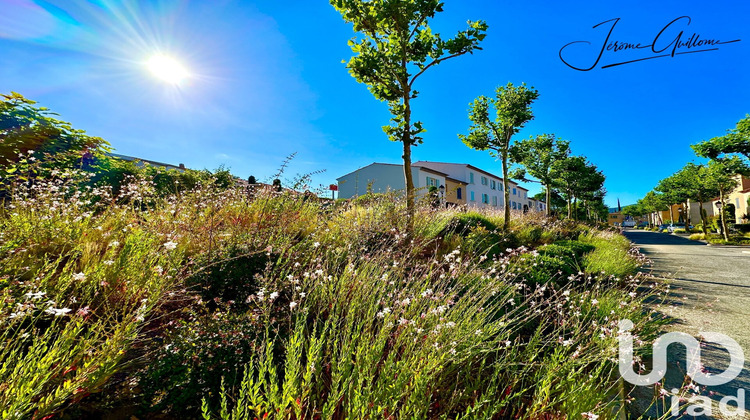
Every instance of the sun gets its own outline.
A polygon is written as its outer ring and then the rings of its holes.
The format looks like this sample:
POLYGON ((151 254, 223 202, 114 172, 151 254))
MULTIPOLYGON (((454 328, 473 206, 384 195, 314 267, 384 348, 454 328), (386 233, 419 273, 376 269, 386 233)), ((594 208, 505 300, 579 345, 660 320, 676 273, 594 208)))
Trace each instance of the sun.
POLYGON ((177 61, 170 57, 162 55, 155 55, 148 60, 147 65, 151 72, 157 77, 169 83, 178 84, 188 77, 189 75, 188 71, 177 61))

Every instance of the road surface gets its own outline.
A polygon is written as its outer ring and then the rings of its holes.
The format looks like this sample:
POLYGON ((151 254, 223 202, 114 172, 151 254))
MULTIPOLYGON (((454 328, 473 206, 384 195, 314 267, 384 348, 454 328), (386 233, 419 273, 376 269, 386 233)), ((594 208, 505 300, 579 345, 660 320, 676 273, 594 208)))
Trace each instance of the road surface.
MULTIPOLYGON (((725 418, 716 414, 716 404, 725 395, 738 395, 738 390, 744 389, 746 394, 745 408, 750 415, 750 345, 750 247, 715 247, 674 235, 636 230, 626 230, 625 235, 640 247, 642 252, 653 261, 652 271, 654 275, 668 280, 672 288, 669 297, 658 309, 674 320, 667 330, 684 332, 696 336, 701 332, 718 332, 730 336, 741 346, 746 355, 745 368, 740 376, 726 385, 710 387, 702 392, 714 401, 714 418, 725 418)), ((709 371, 718 373, 728 366, 729 360, 728 353, 719 346, 708 346, 702 349, 702 361, 709 371)), ((670 388, 680 386, 683 375, 674 368, 676 362, 672 359, 670 371, 666 379, 670 388)), ((684 350, 678 345, 670 346, 672 356, 684 370, 684 350)))

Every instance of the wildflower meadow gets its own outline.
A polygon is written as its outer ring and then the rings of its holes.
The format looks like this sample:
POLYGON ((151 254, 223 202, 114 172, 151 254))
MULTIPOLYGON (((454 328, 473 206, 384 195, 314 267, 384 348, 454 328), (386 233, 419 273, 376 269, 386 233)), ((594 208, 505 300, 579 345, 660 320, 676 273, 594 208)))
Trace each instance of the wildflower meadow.
POLYGON ((81 169, 46 170, 28 154, 21 159, 14 174, 5 185, 6 197, 0 212, 0 318, 3 344, 0 350, 0 405, 3 419, 98 418, 105 414, 119 418, 290 419, 387 418, 612 418, 625 409, 628 399, 617 376, 618 320, 631 319, 637 344, 650 339, 659 331, 661 319, 643 302, 663 294, 662 288, 637 270, 647 262, 620 233, 571 221, 555 220, 536 213, 514 214, 510 230, 502 231, 503 217, 499 212, 435 208, 427 203, 417 205, 413 235, 406 235, 404 200, 395 194, 369 194, 352 201, 323 200, 291 191, 257 190, 209 172, 194 177, 187 189, 186 174, 146 168, 118 177, 116 181, 81 169))

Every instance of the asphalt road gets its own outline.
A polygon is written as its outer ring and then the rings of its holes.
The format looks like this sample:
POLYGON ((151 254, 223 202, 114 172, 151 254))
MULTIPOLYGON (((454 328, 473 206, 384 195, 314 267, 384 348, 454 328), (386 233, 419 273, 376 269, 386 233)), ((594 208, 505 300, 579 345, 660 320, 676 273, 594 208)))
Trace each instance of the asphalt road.
MULTIPOLYGON (((718 332, 730 336, 743 348, 746 358, 745 369, 735 380, 725 385, 709 387, 702 392, 714 401, 714 418, 725 418, 716 414, 716 404, 725 395, 737 395, 739 389, 744 389, 746 394, 745 408, 748 412, 745 418, 750 418, 750 248, 710 246, 675 235, 635 230, 628 230, 624 234, 640 247, 642 252, 653 261, 652 271, 655 276, 666 279, 671 286, 671 291, 666 301, 658 305, 658 310, 673 320, 667 330, 683 332, 699 337, 700 332, 718 332)), ((713 346, 709 344, 702 349, 702 362, 710 372, 722 372, 729 364, 728 353, 720 346, 713 346)), ((679 387, 684 375, 684 350, 677 344, 670 347, 670 368, 666 378, 669 388, 679 387)))

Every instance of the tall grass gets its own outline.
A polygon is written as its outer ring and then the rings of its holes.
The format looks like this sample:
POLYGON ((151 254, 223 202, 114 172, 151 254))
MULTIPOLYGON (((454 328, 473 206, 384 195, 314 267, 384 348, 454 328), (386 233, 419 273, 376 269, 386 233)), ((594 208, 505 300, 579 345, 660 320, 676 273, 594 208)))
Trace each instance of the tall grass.
POLYGON ((13 200, 0 211, 0 320, 4 347, 0 351, 0 404, 3 418, 40 418, 58 413, 81 417, 121 409, 148 417, 157 413, 175 416, 231 419, 262 418, 564 418, 592 412, 609 418, 622 408, 615 391, 617 319, 633 319, 636 332, 646 341, 657 328, 643 302, 651 291, 642 276, 629 276, 640 261, 623 238, 572 223, 550 221, 537 214, 519 215, 508 234, 497 230, 502 215, 486 210, 474 213, 420 207, 410 243, 403 222, 404 202, 392 196, 375 196, 358 202, 329 205, 290 193, 254 192, 206 183, 173 196, 161 196, 149 177, 134 177, 114 195, 107 188, 82 187, 78 174, 59 175, 47 181, 14 184, 13 200), (558 282, 530 282, 512 269, 521 255, 535 255, 537 245, 578 237, 596 248, 584 258, 583 271, 558 282))

